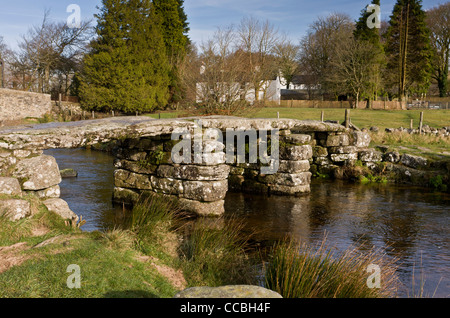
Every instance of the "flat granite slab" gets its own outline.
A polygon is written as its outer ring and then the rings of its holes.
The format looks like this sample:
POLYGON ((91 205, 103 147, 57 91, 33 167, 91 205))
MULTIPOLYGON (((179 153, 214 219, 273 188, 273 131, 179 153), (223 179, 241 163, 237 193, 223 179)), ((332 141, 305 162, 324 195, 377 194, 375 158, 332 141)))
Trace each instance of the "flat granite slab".
POLYGON ((130 116, 126 117, 116 117, 70 122, 60 122, 0 128, 0 148, 15 150, 24 149, 77 148, 97 143, 126 138, 139 138, 171 134, 174 130, 184 129, 190 131, 197 127, 200 119, 203 128, 214 128, 226 131, 226 129, 243 130, 253 129, 258 130, 269 130, 273 129, 290 130, 297 132, 343 132, 347 129, 342 125, 309 120, 253 118, 245 118, 225 116, 192 117, 173 119, 155 119, 145 116, 130 116))

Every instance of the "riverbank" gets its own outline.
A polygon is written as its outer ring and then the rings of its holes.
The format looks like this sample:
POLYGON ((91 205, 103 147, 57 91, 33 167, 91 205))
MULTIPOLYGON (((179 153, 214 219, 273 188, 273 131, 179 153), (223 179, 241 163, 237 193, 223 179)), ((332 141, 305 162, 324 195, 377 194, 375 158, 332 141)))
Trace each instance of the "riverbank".
MULTIPOLYGON (((250 252, 249 235, 242 231, 242 222, 228 218, 201 219, 193 223, 186 220, 175 205, 162 197, 153 196, 140 203, 133 211, 126 226, 105 231, 82 232, 78 227, 71 226, 56 215, 39 206, 39 212, 32 217, 13 223, 4 218, 0 218, 0 296, 6 298, 171 298, 180 291, 195 286, 260 285, 261 275, 259 253, 250 252)), ((298 275, 325 282, 306 286, 302 293, 316 297, 394 297, 395 267, 390 263, 385 263, 382 254, 369 253, 363 254, 357 249, 348 250, 341 255, 336 255, 332 248, 327 249, 323 242, 319 250, 302 245, 302 262, 314 261, 305 273, 303 267, 293 272, 279 267, 284 257, 289 260, 297 255, 296 240, 288 251, 284 250, 285 245, 279 245, 282 254, 272 254, 274 258, 269 258, 269 264, 275 264, 270 269, 270 280, 262 280, 265 286, 279 292, 286 297, 297 297, 275 283, 279 280, 292 280, 298 275), (373 261, 391 266, 389 274, 393 282, 381 290, 366 286, 366 268, 373 261), (324 284, 331 277, 335 278, 331 285, 324 284)), ((296 283, 292 281, 292 287, 298 289, 296 283)))

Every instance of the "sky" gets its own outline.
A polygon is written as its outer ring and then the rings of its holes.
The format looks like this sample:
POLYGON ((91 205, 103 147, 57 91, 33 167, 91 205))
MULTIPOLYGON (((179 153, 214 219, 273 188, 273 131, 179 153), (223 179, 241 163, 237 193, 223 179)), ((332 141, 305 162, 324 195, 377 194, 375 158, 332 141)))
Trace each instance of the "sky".
MULTIPOLYGON (((200 44, 211 36, 217 28, 239 23, 242 18, 250 16, 264 20, 268 20, 280 31, 287 34, 290 39, 297 43, 305 35, 309 25, 320 16, 324 16, 336 12, 346 13, 356 21, 359 17, 362 9, 372 1, 369 0, 185 0, 185 9, 190 25, 190 31, 189 36, 194 43, 200 44)), ((71 4, 77 4, 81 10, 81 16, 82 20, 94 19, 93 15, 98 12, 97 6, 101 5, 101 0, 0 0, 0 34, 11 49, 16 49, 18 42, 31 26, 40 24, 45 10, 50 10, 50 19, 56 21, 66 21, 71 14, 67 12, 67 7, 71 4)), ((396 0, 381 0, 381 20, 388 20, 396 0)), ((423 0, 422 4, 425 11, 447 1, 442 0, 423 0)))

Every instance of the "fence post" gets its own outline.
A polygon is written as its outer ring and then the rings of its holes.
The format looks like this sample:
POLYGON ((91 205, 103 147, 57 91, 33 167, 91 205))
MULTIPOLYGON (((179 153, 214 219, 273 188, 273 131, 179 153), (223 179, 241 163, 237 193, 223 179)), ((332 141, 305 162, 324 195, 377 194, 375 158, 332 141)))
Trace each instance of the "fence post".
POLYGON ((411 119, 410 124, 410 128, 412 131, 413 127, 413 119, 411 119))
POLYGON ((422 112, 421 111, 420 116, 419 129, 419 133, 422 134, 423 120, 424 113, 422 112))
POLYGON ((95 113, 96 112, 92 111, 92 119, 95 119, 95 113))
POLYGON ((346 109, 345 112, 345 127, 348 128, 349 128, 350 124, 350 109, 346 109))
POLYGON ((61 107, 62 101, 62 95, 60 92, 58 96, 58 100, 59 104, 58 102, 59 107, 61 107))
POLYGON ((324 122, 324 112, 322 109, 321 114, 321 122, 324 122))
POLYGON ((277 113, 277 119, 281 118, 280 117, 280 115, 278 111, 277 113))

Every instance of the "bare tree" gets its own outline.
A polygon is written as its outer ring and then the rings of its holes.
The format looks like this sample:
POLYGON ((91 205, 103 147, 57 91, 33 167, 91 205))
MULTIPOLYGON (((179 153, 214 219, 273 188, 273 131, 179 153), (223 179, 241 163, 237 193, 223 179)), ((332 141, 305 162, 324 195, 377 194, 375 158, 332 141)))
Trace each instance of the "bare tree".
POLYGON ((262 93, 264 99, 268 98, 268 93, 269 81, 273 79, 278 73, 276 61, 272 54, 276 45, 279 36, 278 31, 268 20, 262 21, 252 17, 244 17, 237 28, 238 44, 239 48, 244 52, 244 63, 241 65, 245 68, 248 75, 248 83, 250 83, 254 92, 256 102, 260 100, 260 93, 262 93))
POLYGON ((87 43, 92 36, 90 21, 86 21, 82 22, 80 28, 69 28, 65 22, 55 23, 49 22, 49 11, 46 11, 41 24, 30 28, 19 44, 19 51, 15 53, 14 59, 12 63, 12 69, 17 81, 20 77, 22 81, 22 89, 48 93, 52 90, 51 78, 58 73, 66 73, 66 86, 60 83, 59 87, 67 86, 68 78, 68 73, 74 73, 74 67, 84 51, 87 43))
POLYGON ((435 71, 433 75, 434 79, 436 79, 438 83, 440 97, 443 97, 447 95, 448 85, 448 73, 450 53, 450 2, 447 2, 427 11, 427 24, 430 31, 430 38, 434 53, 434 67, 435 71))
POLYGON ((277 64, 281 74, 286 82, 287 89, 289 89, 294 77, 299 70, 299 63, 298 58, 300 47, 292 43, 292 41, 285 36, 277 41, 274 46, 273 51, 274 54, 277 58, 277 64))
POLYGON ((6 66, 8 62, 9 62, 11 58, 12 52, 8 47, 4 41, 2 36, 0 36, 0 88, 6 87, 7 85, 6 70, 6 66))
POLYGON ((300 61, 303 69, 306 74, 311 76, 316 79, 315 85, 322 87, 322 92, 333 89, 327 79, 330 63, 334 48, 339 42, 343 34, 351 34, 354 27, 354 23, 350 17, 346 14, 340 13, 333 13, 326 17, 320 17, 310 25, 306 36, 300 40, 300 61))
POLYGON ((358 109, 358 104, 361 97, 369 97, 372 92, 372 84, 376 76, 376 70, 370 61, 373 61, 377 52, 373 44, 367 41, 358 40, 351 36, 343 36, 334 48, 331 60, 330 59, 327 81, 334 84, 342 93, 349 93, 353 95, 355 99, 354 107, 358 109))
POLYGON ((211 39, 201 45, 201 52, 200 57, 201 65, 198 71, 200 75, 195 87, 197 103, 198 101, 207 113, 212 114, 222 113, 230 115, 246 104, 245 97, 249 89, 245 83, 245 72, 243 68, 243 54, 242 50, 237 50, 235 46, 235 33, 233 27, 230 26, 225 28, 219 28, 211 39))

